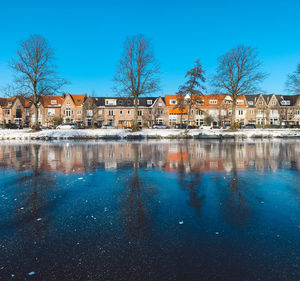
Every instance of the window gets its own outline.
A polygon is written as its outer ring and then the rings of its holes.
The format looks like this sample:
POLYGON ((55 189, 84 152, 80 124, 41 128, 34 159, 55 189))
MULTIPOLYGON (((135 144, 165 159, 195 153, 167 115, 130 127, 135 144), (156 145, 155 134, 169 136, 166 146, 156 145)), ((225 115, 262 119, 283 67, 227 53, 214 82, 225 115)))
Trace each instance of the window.
POLYGON ((284 100, 280 102, 282 103, 280 104, 285 105, 290 105, 290 101, 286 101, 284 100))
POLYGON ((147 105, 152 105, 152 100, 147 100, 147 105))
POLYGON ((300 115, 300 110, 296 110, 296 115, 300 115))
POLYGON ((238 115, 243 115, 244 113, 244 111, 242 110, 238 110, 238 115))
POLYGON ((293 114, 293 110, 289 110, 288 113, 289 114, 293 114))
POLYGON ((157 104, 159 105, 157 106, 162 107, 162 103, 161 102, 157 104))
POLYGON ((57 104, 57 100, 51 100, 51 104, 54 105, 52 104, 57 104))
POLYGON ((152 110, 151 109, 148 111, 149 115, 153 114, 152 113, 152 110))
POLYGON ((90 117, 93 116, 93 110, 86 110, 87 117, 88 116, 90 117))
POLYGON ((55 109, 53 108, 49 108, 48 111, 48 116, 55 116, 55 109))
POLYGON ((26 116, 30 116, 30 109, 26 109, 26 116))
POLYGON ((221 110, 221 115, 224 116, 226 116, 226 110, 221 109, 223 110, 221 110))
POLYGON ((196 113, 196 115, 204 115, 204 112, 201 110, 197 110, 196 113))
POLYGON ((88 126, 92 126, 92 118, 87 118, 86 121, 86 125, 88 126))
POLYGON ((138 116, 142 116, 142 110, 138 110, 138 116))
POLYGON ((127 114, 130 115, 130 110, 129 111, 128 109, 127 114))
POLYGON ((263 101, 259 101, 259 105, 263 105, 263 101))
POLYGON ((231 116, 232 114, 232 110, 228 110, 228 115, 231 116))
POLYGON ((5 109, 4 111, 4 115, 7 116, 11 115, 10 114, 10 110, 9 109, 5 109))
POLYGON ((118 105, 123 105, 123 100, 118 100, 118 105))
POLYGON ((242 100, 236 100, 236 104, 239 105, 244 105, 244 101, 242 100))
POLYGON ((258 114, 261 115, 265 114, 264 113, 264 110, 258 110, 258 114))
POLYGON ((114 99, 105 99, 105 105, 116 105, 116 100, 114 99))
POLYGON ((78 110, 77 113, 77 115, 82 115, 82 111, 80 110, 78 110))
POLYGON ((285 114, 285 110, 283 108, 281 111, 281 114, 285 114))
POLYGON ((77 102, 80 103, 81 101, 81 99, 78 99, 77 102))
POLYGON ((250 105, 253 105, 253 101, 248 101, 249 106, 250 105))
POLYGON ((120 109, 120 115, 124 114, 123 113, 122 109, 121 111, 120 109))
POLYGON ((69 100, 67 103, 66 101, 66 105, 70 105, 71 104, 69 100))
POLYGON ((157 113, 158 115, 162 115, 163 114, 163 110, 159 109, 158 108, 157 113))
POLYGON ((252 108, 250 111, 250 115, 254 115, 254 110, 252 108))
POLYGON ((173 100, 175 99, 171 100, 170 101, 171 106, 172 105, 176 105, 177 104, 177 100, 173 100))
MULTIPOLYGON (((139 100, 137 100, 137 104, 139 105, 139 100)), ((135 100, 134 99, 134 104, 136 104, 135 100)))
POLYGON ((113 110, 109 110, 109 116, 113 116, 114 115, 114 111, 113 110))
POLYGON ((93 105, 92 104, 91 102, 88 102, 88 105, 89 107, 93 105))
POLYGON ((69 117, 70 115, 71 117, 71 109, 70 108, 66 108, 65 113, 65 115, 69 117))
POLYGON ((272 105, 276 105, 276 101, 272 101, 272 105))
POLYGON ((12 102, 8 102, 8 105, 12 105, 12 102))
POLYGON ((217 100, 209 100, 209 104, 217 104, 217 100))
POLYGON ((278 115, 278 110, 271 110, 271 115, 278 115))
POLYGON ((197 99, 196 104, 201 105, 205 104, 204 103, 204 101, 202 100, 198 100, 197 99))

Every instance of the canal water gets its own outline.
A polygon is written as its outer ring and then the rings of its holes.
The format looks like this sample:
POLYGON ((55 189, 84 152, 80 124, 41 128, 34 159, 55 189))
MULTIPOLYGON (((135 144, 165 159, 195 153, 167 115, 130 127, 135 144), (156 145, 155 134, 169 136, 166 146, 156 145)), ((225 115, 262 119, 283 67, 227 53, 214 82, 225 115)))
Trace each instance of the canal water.
POLYGON ((119 142, 90 141, 86 142, 66 141, 62 142, 0 143, 0 280, 230 280, 300 280, 300 141, 264 140, 234 142, 169 140, 171 141, 119 142))

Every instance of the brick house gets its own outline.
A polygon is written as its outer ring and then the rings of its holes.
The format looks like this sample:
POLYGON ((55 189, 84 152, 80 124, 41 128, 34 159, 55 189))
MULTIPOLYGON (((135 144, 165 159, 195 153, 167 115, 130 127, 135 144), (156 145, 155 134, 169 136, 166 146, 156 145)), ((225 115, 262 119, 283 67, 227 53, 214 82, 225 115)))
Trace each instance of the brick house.
POLYGON ((86 94, 82 95, 72 95, 68 93, 62 96, 61 113, 61 117, 63 121, 63 123, 75 123, 80 127, 83 123, 82 110, 82 106, 87 96, 86 94))

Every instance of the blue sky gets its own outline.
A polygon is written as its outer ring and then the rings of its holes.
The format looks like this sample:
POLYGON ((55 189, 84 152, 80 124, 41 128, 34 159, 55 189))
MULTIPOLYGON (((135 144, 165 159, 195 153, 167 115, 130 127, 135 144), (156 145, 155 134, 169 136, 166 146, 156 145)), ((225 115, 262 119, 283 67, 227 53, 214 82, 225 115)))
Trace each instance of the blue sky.
POLYGON ((156 57, 161 66, 161 91, 155 95, 174 94, 183 81, 186 71, 193 66, 193 62, 199 57, 210 78, 216 69, 218 57, 239 44, 249 45, 258 49, 260 58, 263 62, 263 70, 270 74, 261 87, 268 93, 285 94, 285 82, 287 74, 293 72, 300 61, 300 15, 300 1, 229 0, 193 1, 162 0, 144 1, 129 0, 83 1, 43 1, 1 0, 0 35, 0 87, 4 86, 12 80, 12 74, 7 65, 10 59, 14 57, 20 41, 26 39, 32 34, 40 34, 46 38, 55 50, 59 74, 72 83, 64 89, 68 92, 75 94, 96 92, 97 96, 114 95, 112 78, 122 51, 124 40, 129 36, 142 33, 152 41, 156 57))

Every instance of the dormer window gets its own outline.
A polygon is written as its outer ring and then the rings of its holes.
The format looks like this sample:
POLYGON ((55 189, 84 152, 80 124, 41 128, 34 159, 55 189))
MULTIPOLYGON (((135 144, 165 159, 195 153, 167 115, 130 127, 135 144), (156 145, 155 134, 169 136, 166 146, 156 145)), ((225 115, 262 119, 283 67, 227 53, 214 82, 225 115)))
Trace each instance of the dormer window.
POLYGON ((152 105, 152 100, 147 100, 147 105, 152 105))
POLYGON ((249 106, 250 105, 253 105, 253 101, 248 101, 249 106))
POLYGON ((177 100, 173 99, 174 100, 170 100, 170 104, 172 105, 176 105, 177 104, 177 100))
POLYGON ((12 105, 12 102, 8 102, 8 105, 12 105))
POLYGON ((121 105, 123 105, 123 100, 118 100, 118 104, 121 105))
POLYGON ((217 104, 217 100, 209 100, 209 104, 217 104))
POLYGON ((116 99, 105 99, 105 105, 116 105, 116 99))
POLYGON ((127 105, 131 105, 131 101, 129 99, 127 102, 127 105))
POLYGON ((244 101, 242 100, 237 100, 236 103, 238 105, 243 105, 244 103, 244 101))
POLYGON ((204 101, 202 100, 198 100, 197 99, 196 104, 201 105, 205 104, 204 103, 204 101))
POLYGON ((51 100, 51 103, 52 105, 57 104, 57 100, 51 100))
POLYGON ((81 101, 81 99, 78 99, 77 102, 80 103, 81 101))

